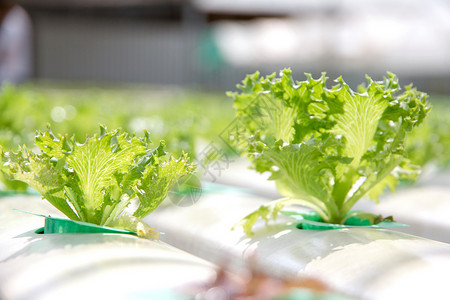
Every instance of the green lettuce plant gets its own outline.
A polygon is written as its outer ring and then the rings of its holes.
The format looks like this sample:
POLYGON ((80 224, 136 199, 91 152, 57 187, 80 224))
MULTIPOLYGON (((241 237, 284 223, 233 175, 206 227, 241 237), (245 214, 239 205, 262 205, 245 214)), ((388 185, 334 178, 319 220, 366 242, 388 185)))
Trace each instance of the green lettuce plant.
POLYGON ((397 77, 390 73, 381 81, 374 81, 367 76, 367 86, 360 86, 358 92, 353 91, 340 76, 332 88, 326 88, 327 77, 323 74, 318 80, 306 73, 307 80, 300 82, 293 80, 291 70, 285 69, 278 78, 273 74, 264 78, 258 72, 247 76, 239 87, 240 92, 228 93, 234 100, 238 127, 230 138, 249 158, 252 168, 261 173, 267 172, 271 174, 270 180, 275 180, 279 193, 285 197, 263 206, 243 219, 241 223, 249 236, 256 219, 263 218, 266 222, 271 218, 275 219, 280 211, 287 205, 301 205, 311 208, 319 213, 324 222, 342 224, 351 216, 357 215, 370 219, 372 223, 377 221, 376 216, 364 213, 348 213, 357 201, 366 196, 376 200, 388 185, 393 190, 401 177, 416 177, 419 169, 409 164, 404 148, 404 143, 407 133, 422 122, 429 109, 426 102, 427 95, 416 90, 409 84, 401 94, 397 77))
POLYGON ((119 130, 109 131, 103 126, 99 135, 89 136, 83 144, 77 143, 73 137, 55 135, 49 130, 43 133, 38 132, 34 142, 41 152, 35 153, 22 146, 17 152, 2 152, 3 167, 11 179, 26 182, 54 206, 72 220, 83 221, 99 225, 120 227, 135 231, 142 225, 141 219, 152 213, 166 197, 172 186, 183 176, 194 172, 195 166, 189 162, 188 154, 183 154, 177 159, 168 155, 164 150, 164 141, 160 142, 156 148, 151 148, 151 141, 147 131, 142 138, 123 133, 119 130), (131 216, 122 214, 129 205, 137 200, 137 205, 131 216))

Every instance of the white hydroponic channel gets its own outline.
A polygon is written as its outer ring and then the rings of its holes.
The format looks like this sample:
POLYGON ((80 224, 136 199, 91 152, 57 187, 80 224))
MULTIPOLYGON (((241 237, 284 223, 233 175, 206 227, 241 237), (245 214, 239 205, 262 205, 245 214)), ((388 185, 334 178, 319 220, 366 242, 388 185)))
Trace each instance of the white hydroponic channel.
POLYGON ((14 196, 0 199, 0 299, 59 299, 170 299, 172 294, 185 287, 208 284, 215 279, 216 269, 212 264, 162 242, 148 240, 125 234, 38 234, 34 232, 44 225, 44 218, 15 211, 13 208, 46 215, 61 216, 59 212, 37 196, 14 196))
POLYGON ((162 238, 166 242, 217 264, 225 264, 238 268, 250 264, 272 275, 292 277, 316 277, 335 289, 358 298, 367 299, 423 299, 440 298, 444 295, 448 295, 448 278, 450 278, 450 248, 449 244, 390 230, 361 228, 320 231, 300 230, 295 228, 295 223, 287 217, 279 216, 278 221, 267 228, 262 220, 257 223, 254 237, 248 238, 241 229, 231 230, 232 226, 244 216, 268 201, 266 197, 256 196, 241 189, 220 187, 216 193, 207 190, 199 201, 189 207, 172 206, 161 208, 147 218, 146 222, 166 233, 162 238))

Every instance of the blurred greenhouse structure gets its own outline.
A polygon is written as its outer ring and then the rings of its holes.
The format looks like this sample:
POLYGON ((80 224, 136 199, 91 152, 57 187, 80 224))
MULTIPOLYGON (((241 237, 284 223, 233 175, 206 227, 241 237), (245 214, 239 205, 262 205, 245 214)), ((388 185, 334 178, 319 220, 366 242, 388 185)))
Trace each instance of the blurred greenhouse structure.
POLYGON ((149 0, 0 0, 0 300, 72 299, 265 300, 365 300, 449 298, 450 258, 450 23, 450 1, 441 0, 149 0))
POLYGON ((300 75, 304 72, 316 74, 326 71, 332 79, 341 75, 358 83, 365 74, 375 77, 383 75, 388 71, 395 73, 405 82, 414 82, 417 87, 428 92, 447 92, 450 86, 446 83, 450 75, 450 5, 444 0, 423 1, 417 0, 330 1, 296 0, 271 1, 267 0, 202 0, 182 1, 178 0, 90 1, 85 0, 55 1, 50 0, 34 1, 22 0, 18 2, 25 7, 31 16, 34 28, 34 79, 83 80, 185 85, 224 89, 232 89, 239 78, 258 69, 265 74, 290 66, 300 75))

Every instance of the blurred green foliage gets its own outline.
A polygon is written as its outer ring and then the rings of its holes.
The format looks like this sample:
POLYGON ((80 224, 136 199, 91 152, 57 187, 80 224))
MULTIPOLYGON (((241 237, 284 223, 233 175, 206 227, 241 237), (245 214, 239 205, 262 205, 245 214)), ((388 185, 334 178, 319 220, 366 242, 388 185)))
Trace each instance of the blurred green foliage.
MULTIPOLYGON (((164 88, 141 86, 110 86, 96 87, 80 85, 61 85, 43 83, 17 86, 3 85, 0 90, 0 146, 6 151, 17 149, 17 145, 25 145, 32 150, 36 130, 45 131, 49 125, 55 134, 75 135, 77 142, 84 141, 87 134, 91 136, 98 131, 100 123, 109 128, 118 128, 141 135, 146 128, 155 144, 162 139, 166 141, 167 151, 177 156, 183 151, 195 158, 199 142, 202 140, 207 143, 217 137, 233 119, 234 113, 230 100, 223 94, 205 92, 189 91, 178 88, 164 88)), ((7 189, 23 189, 15 183, 7 182, 7 189)), ((0 182, 5 181, 0 173, 0 182)))
POLYGON ((408 156, 412 163, 422 166, 432 163, 441 168, 446 168, 450 166, 450 97, 446 96, 434 96, 429 99, 431 106, 431 110, 422 124, 411 132, 406 141, 406 149, 408 156))

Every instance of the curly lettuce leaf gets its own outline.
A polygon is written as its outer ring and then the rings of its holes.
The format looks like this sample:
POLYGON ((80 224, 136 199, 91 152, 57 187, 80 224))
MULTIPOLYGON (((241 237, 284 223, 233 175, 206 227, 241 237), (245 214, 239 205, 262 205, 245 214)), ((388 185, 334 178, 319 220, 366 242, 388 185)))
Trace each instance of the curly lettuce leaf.
POLYGON ((166 197, 171 189, 180 178, 188 174, 192 173, 194 169, 193 166, 188 163, 188 158, 187 154, 185 154, 178 159, 171 158, 170 160, 156 163, 154 167, 144 172, 143 177, 136 188, 136 195, 138 198, 140 203, 138 209, 134 212, 134 216, 141 218, 145 217, 155 210, 166 197))
MULTIPOLYGON (((16 180, 12 180, 10 176, 7 173, 7 165, 0 164, 0 192, 3 191, 15 191, 24 192, 28 189, 28 185, 25 183, 21 181, 16 180)), ((2 147, 0 144, 0 162, 3 161, 4 157, 4 152, 2 147)))
MULTIPOLYGON (((426 102, 427 95, 407 86, 401 94, 397 77, 390 73, 381 81, 374 81, 367 76, 367 87, 360 87, 358 92, 353 91, 341 77, 336 80, 337 84, 331 88, 326 87, 327 78, 324 73, 318 80, 306 73, 307 81, 297 82, 293 81, 291 70, 282 70, 278 79, 273 74, 265 78, 260 76, 258 72, 247 77, 239 87, 242 93, 228 93, 233 99, 240 128, 233 136, 239 138, 234 141, 246 153, 256 171, 272 173, 271 179, 276 181, 279 192, 288 199, 295 200, 318 211, 326 222, 341 223, 349 211, 358 200, 367 195, 375 200, 388 185, 392 190, 400 177, 413 177, 417 175, 417 169, 407 165, 404 143, 407 133, 422 122, 429 109, 426 102)), ((258 214, 264 219, 264 213, 258 214)))
POLYGON ((134 198, 139 201, 139 206, 134 215, 143 218, 153 211, 167 195, 170 189, 180 177, 191 173, 195 170, 185 153, 178 159, 168 156, 164 149, 163 141, 154 149, 150 148, 151 141, 147 132, 142 139, 116 130, 109 132, 102 126, 100 136, 88 137, 83 144, 79 144, 72 138, 53 135, 50 130, 44 133, 38 133, 35 140, 36 145, 40 148, 40 153, 36 154, 24 148, 19 148, 17 153, 9 152, 4 155, 9 175, 14 179, 23 181, 31 186, 53 205, 71 219, 84 221, 100 225, 114 225, 134 198))
POLYGON ((16 153, 12 152, 6 152, 3 158, 6 162, 5 165, 8 169, 8 174, 10 178, 24 182, 32 187, 48 201, 72 220, 80 220, 79 216, 76 214, 65 199, 64 190, 64 182, 69 180, 69 174, 64 167, 64 161, 53 158, 42 158, 25 147, 21 147, 16 153))
POLYGON ((433 109, 420 127, 414 129, 408 137, 406 145, 408 156, 412 163, 422 166, 430 164, 442 168, 450 167, 450 152, 447 150, 450 149, 450 107, 447 103, 449 99, 436 97, 432 101, 433 109))

